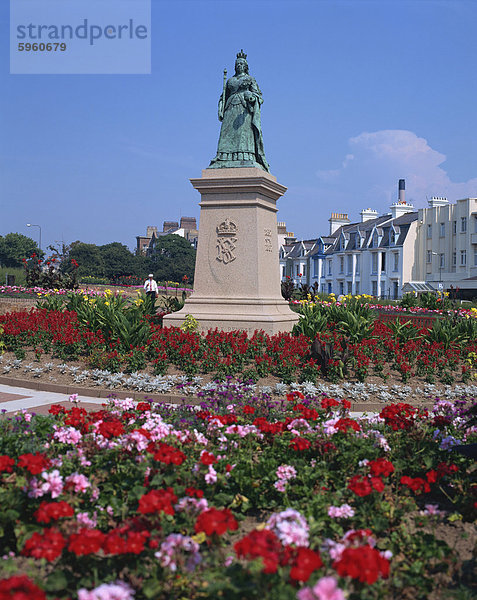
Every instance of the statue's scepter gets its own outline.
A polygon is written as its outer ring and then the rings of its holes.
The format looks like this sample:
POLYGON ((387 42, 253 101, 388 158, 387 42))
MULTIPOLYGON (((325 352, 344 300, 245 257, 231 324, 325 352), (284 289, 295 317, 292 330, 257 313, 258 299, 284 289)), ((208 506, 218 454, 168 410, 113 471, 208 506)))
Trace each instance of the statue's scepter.
POLYGON ((219 120, 222 121, 224 116, 225 110, 226 87, 227 73, 227 69, 224 69, 223 82, 223 89, 222 96, 221 101, 222 99, 221 107, 219 111, 219 120))

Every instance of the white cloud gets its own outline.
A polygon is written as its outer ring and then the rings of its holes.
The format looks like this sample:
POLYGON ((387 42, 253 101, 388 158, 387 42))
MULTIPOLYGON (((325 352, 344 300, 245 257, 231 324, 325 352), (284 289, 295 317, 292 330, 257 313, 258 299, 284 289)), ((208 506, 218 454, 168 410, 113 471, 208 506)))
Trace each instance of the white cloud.
POLYGON ((427 206, 426 197, 437 196, 447 196, 452 202, 459 198, 477 196, 477 177, 465 182, 452 182, 442 165, 446 159, 445 155, 430 147, 426 139, 419 137, 413 132, 405 130, 384 130, 370 133, 364 132, 348 141, 351 152, 346 155, 340 168, 326 171, 318 171, 317 175, 322 184, 323 199, 327 198, 334 203, 339 202, 343 204, 342 210, 347 210, 355 215, 361 208, 369 206, 375 208, 381 213, 386 211, 391 203, 398 198, 397 183, 400 178, 405 178, 407 199, 417 207, 427 206))

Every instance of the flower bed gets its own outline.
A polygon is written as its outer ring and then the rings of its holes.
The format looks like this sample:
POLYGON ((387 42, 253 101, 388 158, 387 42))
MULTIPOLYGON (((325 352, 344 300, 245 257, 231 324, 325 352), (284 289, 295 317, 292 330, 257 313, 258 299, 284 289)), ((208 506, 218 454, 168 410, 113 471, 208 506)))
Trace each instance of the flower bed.
POLYGON ((451 449, 461 441, 475 442, 477 428, 468 422, 476 401, 438 402, 429 414, 404 403, 384 408, 380 415, 352 419, 348 402, 325 397, 305 398, 296 392, 281 402, 253 395, 248 387, 225 384, 213 393, 204 394, 200 408, 178 408, 114 400, 106 409, 88 413, 78 405, 69 410, 53 405, 48 416, 33 416, 25 412, 0 423, 0 537, 4 555, 1 565, 0 598, 14 598, 22 589, 29 599, 122 599, 277 598, 305 600, 387 598, 428 598, 444 591, 446 599, 471 592, 463 574, 469 566, 475 535, 477 488, 472 461, 451 449), (459 539, 465 531, 470 536, 467 548, 454 549, 451 536, 457 526, 459 539))
POLYGON ((464 328, 468 325, 475 328, 476 319, 459 319, 454 323, 443 319, 439 329, 418 329, 409 323, 355 322, 353 333, 345 334, 334 323, 325 323, 326 327, 312 337, 285 333, 269 336, 259 331, 249 338, 244 331, 226 332, 215 330, 205 334, 174 328, 163 328, 149 319, 141 299, 129 303, 109 291, 109 295, 94 297, 70 295, 70 302, 76 301, 77 310, 64 311, 44 309, 11 313, 0 317, 0 325, 4 327, 3 339, 6 346, 21 360, 29 349, 38 354, 52 354, 61 360, 84 359, 91 368, 120 373, 132 373, 147 369, 156 375, 164 375, 173 367, 190 377, 208 373, 216 377, 236 376, 256 381, 271 375, 287 383, 308 381, 314 383, 325 378, 334 382, 345 379, 364 381, 372 374, 385 380, 390 376, 399 376, 404 383, 417 375, 428 383, 469 383, 477 378, 477 345, 475 337, 464 328), (315 353, 311 347, 312 339, 319 348, 315 353))

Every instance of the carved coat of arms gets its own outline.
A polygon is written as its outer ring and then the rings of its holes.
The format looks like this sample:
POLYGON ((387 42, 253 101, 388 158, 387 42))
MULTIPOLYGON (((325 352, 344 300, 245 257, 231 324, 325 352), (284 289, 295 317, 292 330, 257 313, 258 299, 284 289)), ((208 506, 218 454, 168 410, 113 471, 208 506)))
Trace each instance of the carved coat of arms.
POLYGON ((237 241, 237 233, 238 229, 236 224, 228 218, 227 218, 216 227, 217 236, 217 241, 216 245, 217 249, 217 260, 226 264, 232 262, 236 257, 234 253, 236 247, 235 245, 237 241))

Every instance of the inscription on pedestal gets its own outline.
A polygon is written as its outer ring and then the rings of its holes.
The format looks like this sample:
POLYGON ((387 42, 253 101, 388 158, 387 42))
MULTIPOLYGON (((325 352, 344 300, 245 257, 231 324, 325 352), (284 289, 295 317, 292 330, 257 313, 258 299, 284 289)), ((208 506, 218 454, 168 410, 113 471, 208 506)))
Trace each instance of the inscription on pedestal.
POLYGON ((235 222, 227 218, 216 227, 217 236, 217 241, 216 245, 217 251, 217 260, 226 264, 231 262, 236 259, 235 253, 237 238, 237 234, 238 228, 235 222))
POLYGON ((264 232, 265 252, 271 252, 273 251, 272 240, 272 230, 270 229, 264 228, 264 232))

